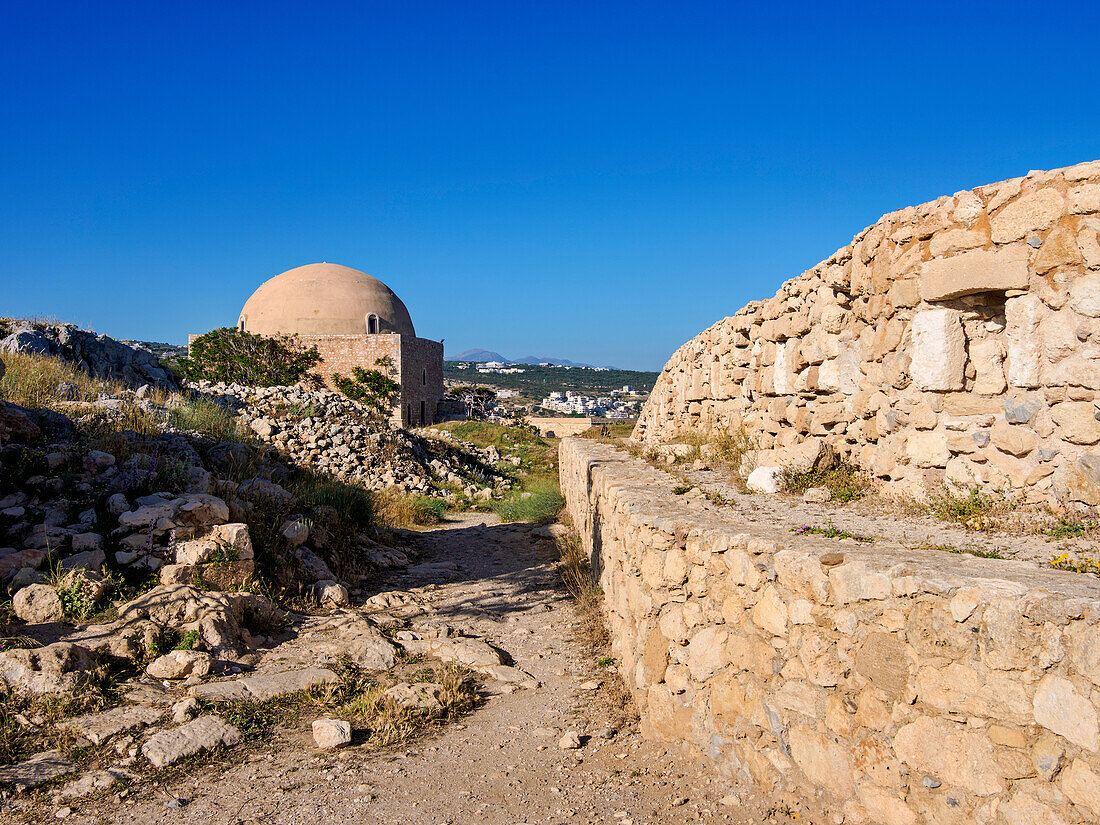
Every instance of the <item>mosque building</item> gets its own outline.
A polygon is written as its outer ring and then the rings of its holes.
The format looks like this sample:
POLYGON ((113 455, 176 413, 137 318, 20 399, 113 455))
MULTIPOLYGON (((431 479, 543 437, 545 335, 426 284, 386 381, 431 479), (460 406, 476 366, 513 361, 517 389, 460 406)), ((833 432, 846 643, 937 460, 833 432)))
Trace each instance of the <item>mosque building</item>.
POLYGON ((245 303, 238 320, 238 329, 261 335, 296 335, 303 345, 316 347, 322 359, 316 370, 330 386, 332 373, 350 376, 354 367, 384 371, 377 365, 379 359, 388 359, 391 376, 401 384, 400 398, 394 403, 391 420, 404 426, 419 426, 433 423, 443 391, 443 343, 417 337, 409 312, 398 296, 381 281, 363 272, 339 264, 315 263, 288 270, 262 283, 245 303))

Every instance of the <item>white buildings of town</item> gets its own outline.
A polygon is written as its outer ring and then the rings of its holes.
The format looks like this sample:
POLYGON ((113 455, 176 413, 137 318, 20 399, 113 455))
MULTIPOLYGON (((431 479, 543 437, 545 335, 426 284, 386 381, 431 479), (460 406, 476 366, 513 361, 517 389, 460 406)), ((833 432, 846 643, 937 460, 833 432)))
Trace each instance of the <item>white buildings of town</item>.
POLYGON ((490 361, 478 364, 477 369, 478 373, 487 374, 491 373, 500 374, 521 374, 525 372, 525 369, 521 367, 510 366, 501 362, 490 361))
POLYGON ((566 392, 552 392, 539 404, 543 409, 563 414, 629 419, 636 417, 643 400, 622 398, 623 392, 613 391, 606 396, 593 397, 570 391, 566 392))

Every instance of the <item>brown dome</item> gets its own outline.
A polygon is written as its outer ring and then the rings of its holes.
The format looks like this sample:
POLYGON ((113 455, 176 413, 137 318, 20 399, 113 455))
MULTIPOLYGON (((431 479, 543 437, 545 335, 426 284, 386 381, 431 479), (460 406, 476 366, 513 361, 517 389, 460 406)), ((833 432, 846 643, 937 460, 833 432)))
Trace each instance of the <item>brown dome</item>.
POLYGON ((348 267, 329 263, 315 263, 291 269, 264 282, 251 296, 242 309, 238 323, 239 328, 262 335, 285 334, 364 334, 369 332, 392 333, 415 337, 415 331, 408 311, 400 299, 383 283, 370 275, 348 267))

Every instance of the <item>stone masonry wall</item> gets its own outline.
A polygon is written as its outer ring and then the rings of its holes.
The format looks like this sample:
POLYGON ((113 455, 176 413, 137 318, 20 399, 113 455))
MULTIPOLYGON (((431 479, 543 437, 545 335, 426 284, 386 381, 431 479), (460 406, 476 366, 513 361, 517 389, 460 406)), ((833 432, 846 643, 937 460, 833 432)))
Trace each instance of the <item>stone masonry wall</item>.
POLYGON ((377 358, 389 358, 393 365, 393 377, 401 383, 401 397, 395 405, 391 419, 396 425, 417 426, 434 422, 437 405, 443 393, 442 362, 442 344, 436 341, 393 334, 356 335, 298 335, 302 345, 316 347, 322 359, 316 369, 330 388, 335 389, 330 379, 333 373, 350 376, 355 365, 368 369, 380 369, 376 365, 377 358), (421 402, 424 402, 424 418, 421 417, 421 402))
POLYGON ((1031 502, 1100 504, 1100 424, 1097 406, 1100 386, 1100 160, 984 186, 885 215, 826 260, 783 285, 772 299, 753 302, 682 346, 667 363, 641 415, 633 438, 649 445, 694 433, 744 427, 764 452, 753 457, 759 467, 792 463, 805 441, 826 442, 899 492, 918 495, 946 480, 965 486, 976 483, 1017 492, 1031 502))
POLYGON ((443 394, 443 346, 440 342, 419 338, 409 338, 402 336, 401 350, 402 378, 402 400, 409 425, 423 426, 434 423, 438 404, 443 394))
POLYGON ((738 511, 690 502, 672 493, 673 478, 607 445, 572 437, 560 445, 561 484, 570 514, 599 575, 616 661, 640 708, 645 735, 684 747, 732 779, 757 788, 793 790, 843 815, 845 822, 1044 825, 1096 822, 1100 815, 1100 585, 1094 577, 1036 568, 1028 564, 939 553, 849 546, 819 537, 778 534, 766 525, 736 523, 738 511))

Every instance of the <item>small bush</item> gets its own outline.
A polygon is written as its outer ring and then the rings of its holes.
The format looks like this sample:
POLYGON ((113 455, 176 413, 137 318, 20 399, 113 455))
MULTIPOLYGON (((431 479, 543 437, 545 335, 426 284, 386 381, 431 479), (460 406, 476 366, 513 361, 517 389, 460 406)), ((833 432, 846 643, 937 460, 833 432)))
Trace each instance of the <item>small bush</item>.
MULTIPOLYGON (((347 378, 335 372, 332 376, 333 383, 340 392, 350 399, 359 402, 368 408, 373 418, 387 418, 401 388, 399 383, 386 374, 378 370, 367 370, 356 365, 352 372, 352 378, 347 378)), ((385 367, 384 359, 378 359, 375 365, 385 367)))
POLYGON ((869 543, 873 542, 873 538, 860 534, 850 532, 837 527, 833 523, 829 522, 824 525, 804 525, 797 528, 792 528, 792 532, 801 535, 812 534, 821 535, 828 538, 851 539, 861 543, 869 543))
POLYGON ((177 360, 172 365, 175 372, 192 381, 208 380, 262 387, 293 385, 307 376, 320 359, 317 348, 303 346, 295 336, 283 335, 267 337, 232 328, 221 328, 199 336, 190 344, 188 356, 177 360))
POLYGON ((998 499, 983 490, 980 485, 975 485, 964 491, 952 486, 945 485, 937 492, 929 495, 928 502, 929 511, 939 519, 956 523, 973 530, 986 530, 993 526, 991 515, 996 510, 1000 503, 998 499))
POLYGON ((794 494, 800 494, 811 488, 822 487, 829 489, 833 501, 843 504, 859 499, 868 491, 870 483, 866 474, 845 460, 840 460, 834 468, 827 470, 796 471, 790 468, 784 468, 780 478, 783 491, 794 494))
POLYGON ((1040 530, 1042 534, 1058 539, 1065 538, 1082 537, 1100 529, 1100 520, 1096 515, 1086 514, 1072 514, 1074 515, 1062 516, 1044 525, 1040 530))
POLYGON ((746 455, 758 449, 758 445, 756 441, 750 434, 747 428, 742 425, 728 429, 723 429, 711 434, 716 456, 721 460, 730 463, 737 474, 746 476, 755 467, 741 467, 746 455))

